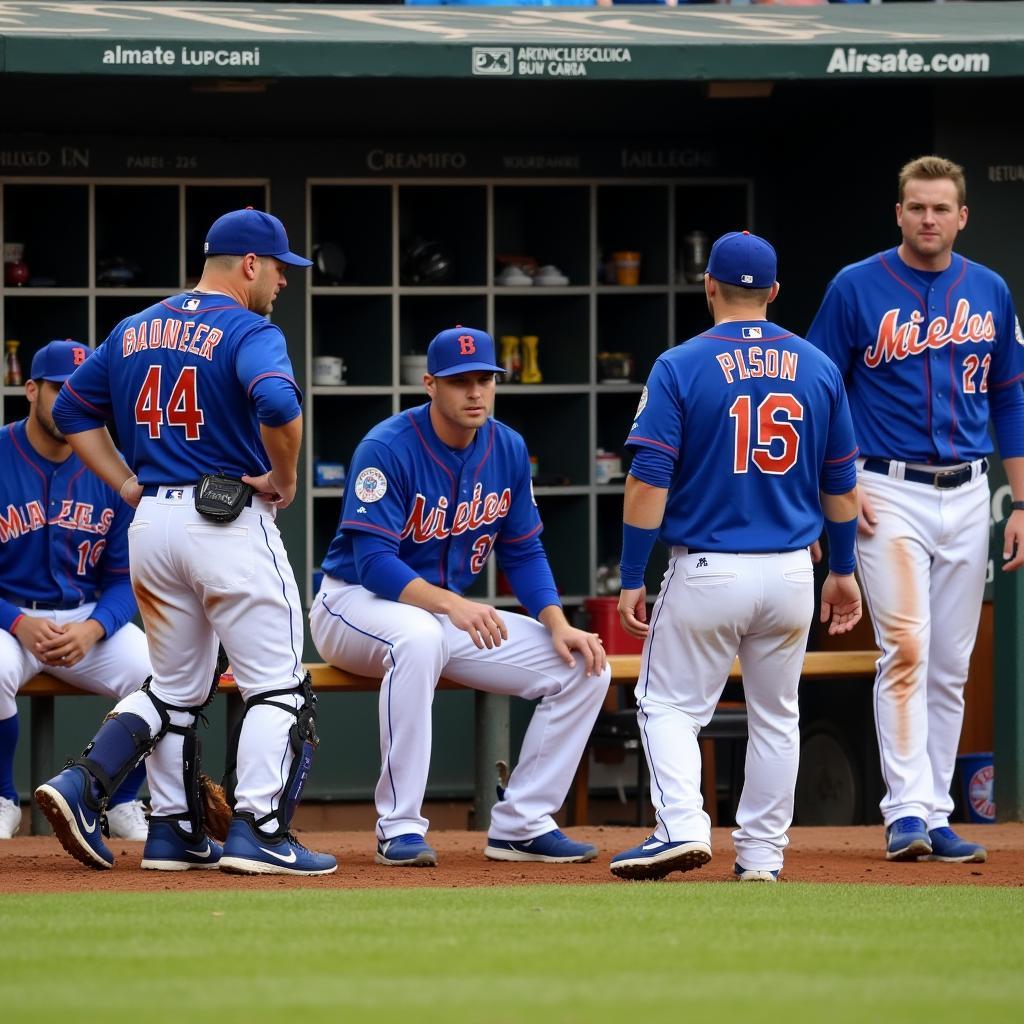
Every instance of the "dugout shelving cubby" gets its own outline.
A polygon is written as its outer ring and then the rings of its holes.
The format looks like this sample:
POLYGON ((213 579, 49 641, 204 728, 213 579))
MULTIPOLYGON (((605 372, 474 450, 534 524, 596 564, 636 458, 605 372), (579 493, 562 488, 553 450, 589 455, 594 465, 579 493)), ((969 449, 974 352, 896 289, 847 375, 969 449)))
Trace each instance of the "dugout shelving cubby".
MULTIPOLYGON (((521 432, 537 462, 535 494, 546 527, 543 537, 565 605, 571 609, 597 590, 598 566, 618 558, 623 482, 597 483, 594 455, 598 447, 627 456, 623 444, 647 374, 661 351, 708 326, 703 285, 685 280, 681 239, 695 229, 712 239, 724 231, 753 225, 753 188, 748 179, 626 180, 617 179, 439 180, 315 179, 306 182, 307 248, 327 247, 307 286, 306 364, 310 369, 306 414, 306 601, 313 599, 317 569, 334 531, 344 487, 314 487, 316 460, 349 463, 356 443, 381 418, 425 401, 422 386, 402 383, 402 356, 423 353, 436 332, 458 323, 483 327, 495 337, 537 335, 542 383, 498 383, 496 416, 521 432), (557 267, 568 280, 563 286, 505 286, 497 280, 503 267, 525 256, 557 267), (629 383, 603 383, 598 362, 599 352, 629 352, 634 360, 629 383), (641 252, 639 284, 618 285, 610 271, 611 253, 624 250, 641 252), (316 385, 311 370, 315 356, 340 356, 345 362, 345 385, 316 385), (409 256, 417 242, 421 245, 421 275, 409 256)), ((492 561, 472 592, 500 606, 515 605, 492 561)), ((650 593, 657 592, 665 561, 654 558, 646 578, 650 593)))
MULTIPOLYGON (((209 225, 219 214, 248 205, 266 209, 270 200, 268 179, 200 179, 196 180, 99 178, 95 179, 0 179, 0 238, 5 246, 16 243, 23 247, 23 262, 30 268, 28 282, 16 287, 0 279, 0 339, 16 339, 23 380, 28 378, 33 354, 51 339, 72 337, 95 348, 122 318, 159 299, 196 283, 202 271, 202 243, 209 225)), ((0 424, 24 417, 27 407, 23 385, 0 388, 0 424)))

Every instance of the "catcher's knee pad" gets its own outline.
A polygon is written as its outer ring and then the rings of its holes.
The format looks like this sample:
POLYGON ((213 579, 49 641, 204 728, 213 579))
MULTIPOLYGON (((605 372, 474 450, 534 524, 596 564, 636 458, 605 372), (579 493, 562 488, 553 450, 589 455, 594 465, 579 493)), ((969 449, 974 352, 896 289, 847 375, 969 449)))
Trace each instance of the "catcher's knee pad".
POLYGON ((311 678, 308 671, 299 687, 265 692, 248 699, 242 717, 234 731, 227 756, 224 786, 229 804, 234 808, 237 779, 237 752, 245 717, 254 706, 268 704, 295 716, 296 722, 289 728, 289 742, 294 755, 290 770, 284 785, 278 811, 269 813, 255 820, 257 828, 271 822, 276 822, 276 834, 286 833, 299 802, 311 769, 319 739, 315 727, 315 710, 317 699, 312 688, 311 678), (301 695, 302 702, 298 708, 277 702, 274 698, 294 694, 301 695))

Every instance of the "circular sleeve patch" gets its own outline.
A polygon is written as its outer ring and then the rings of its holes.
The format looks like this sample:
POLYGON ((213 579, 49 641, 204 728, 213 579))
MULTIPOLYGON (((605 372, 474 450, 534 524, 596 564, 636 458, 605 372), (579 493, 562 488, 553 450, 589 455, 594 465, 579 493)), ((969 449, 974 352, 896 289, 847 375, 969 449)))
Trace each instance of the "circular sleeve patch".
POLYGON ((633 419, 638 418, 645 408, 648 401, 648 389, 646 385, 643 388, 637 409, 633 419))
POLYGON ((378 501, 384 496, 387 490, 387 479, 382 471, 374 467, 368 467, 360 472, 355 481, 355 492, 360 501, 367 503, 378 501))

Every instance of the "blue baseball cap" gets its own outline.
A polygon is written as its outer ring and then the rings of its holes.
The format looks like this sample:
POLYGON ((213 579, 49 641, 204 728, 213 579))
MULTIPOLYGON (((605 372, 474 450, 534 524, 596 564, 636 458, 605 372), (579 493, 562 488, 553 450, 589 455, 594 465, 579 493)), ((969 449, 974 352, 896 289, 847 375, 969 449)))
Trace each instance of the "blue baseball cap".
POLYGON ((434 376, 443 377, 468 372, 489 372, 504 373, 506 369, 496 363, 494 340, 488 333, 479 329, 458 326, 440 332, 429 344, 427 356, 427 372, 434 376))
POLYGON ((250 253, 260 256, 271 256, 286 264, 299 267, 309 267, 313 262, 291 252, 286 231, 281 221, 271 214, 247 207, 223 215, 214 222, 210 228, 204 245, 204 255, 243 255, 250 253))
POLYGON ((707 273, 716 280, 741 287, 752 289, 770 288, 776 282, 777 258, 774 247, 765 240, 746 231, 728 233, 718 238, 712 247, 707 264, 707 273))
POLYGON ((50 341, 36 352, 32 360, 30 376, 33 380, 42 379, 55 382, 65 382, 88 357, 90 353, 89 347, 72 339, 50 341))

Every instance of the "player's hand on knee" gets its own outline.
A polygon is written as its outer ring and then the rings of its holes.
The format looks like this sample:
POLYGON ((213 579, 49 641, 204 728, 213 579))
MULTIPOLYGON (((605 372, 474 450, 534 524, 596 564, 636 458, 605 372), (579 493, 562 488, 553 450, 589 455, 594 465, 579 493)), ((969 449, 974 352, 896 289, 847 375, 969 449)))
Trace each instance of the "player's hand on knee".
POLYGON ((877 515, 871 501, 863 487, 857 487, 859 509, 858 526, 858 533, 867 536, 874 536, 874 528, 877 524, 877 515))
POLYGON ((1014 510, 1006 522, 1004 531, 1003 552, 1004 563, 1001 569, 1005 572, 1017 570, 1024 562, 1024 511, 1014 510))
POLYGON ((575 667, 576 662, 572 652, 577 651, 583 656, 587 675, 600 675, 608 661, 600 636, 574 627, 567 622, 552 629, 552 643, 557 654, 569 667, 575 667))
POLYGON ((829 636, 849 632, 860 620, 862 616, 861 597, 859 587, 853 575, 843 576, 830 573, 826 579, 822 589, 820 622, 829 622, 829 636))
POLYGON ((500 646, 501 642, 508 639, 507 627, 501 617, 494 608, 484 604, 460 598, 448 611, 448 616, 453 625, 467 632, 478 649, 491 649, 500 646))
POLYGON ((97 620, 89 619, 83 622, 68 623, 64 625, 62 634, 58 637, 43 641, 39 646, 38 659, 49 665, 68 668, 72 667, 82 660, 95 644, 105 636, 105 629, 97 620))
POLYGON ((649 630, 647 622, 646 595, 646 586, 634 589, 623 589, 620 593, 618 604, 618 608, 621 624, 629 635, 639 638, 645 638, 649 630))
POLYGON ((27 651, 41 660, 45 660, 41 655, 41 644, 59 639, 63 636, 64 628, 52 620, 40 617, 25 615, 18 621, 13 633, 27 651))

